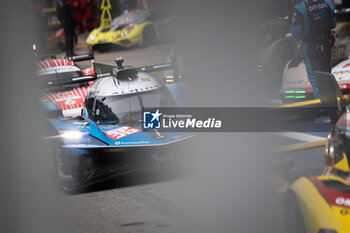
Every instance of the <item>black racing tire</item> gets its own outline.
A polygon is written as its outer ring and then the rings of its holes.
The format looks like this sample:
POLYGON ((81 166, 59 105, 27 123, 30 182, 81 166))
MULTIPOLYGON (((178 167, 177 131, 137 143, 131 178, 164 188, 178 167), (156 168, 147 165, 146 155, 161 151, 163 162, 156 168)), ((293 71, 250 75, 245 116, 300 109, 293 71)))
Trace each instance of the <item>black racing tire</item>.
POLYGON ((288 233, 306 233, 306 230, 303 216, 300 207, 299 202, 295 194, 292 190, 287 190, 284 197, 283 204, 283 211, 285 226, 285 232, 288 233))
POLYGON ((63 173, 65 173, 67 169, 64 165, 63 161, 61 159, 58 155, 53 155, 53 170, 54 180, 58 188, 62 189, 62 190, 66 191, 69 189, 70 185, 67 186, 67 178, 64 177, 63 173))
POLYGON ((143 31, 143 46, 151 46, 157 43, 158 39, 158 37, 154 27, 150 25, 149 25, 145 27, 143 31))

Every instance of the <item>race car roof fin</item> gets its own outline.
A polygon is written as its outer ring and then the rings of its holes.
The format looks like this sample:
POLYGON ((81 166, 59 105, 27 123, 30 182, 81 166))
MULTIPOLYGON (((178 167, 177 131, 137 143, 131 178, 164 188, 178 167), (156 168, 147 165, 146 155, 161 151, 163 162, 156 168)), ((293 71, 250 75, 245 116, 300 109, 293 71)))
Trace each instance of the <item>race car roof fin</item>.
POLYGON ((116 58, 115 61, 116 65, 117 63, 117 68, 120 69, 124 68, 123 65, 124 59, 120 57, 121 58, 116 58))
POLYGON ((108 64, 95 62, 93 64, 94 73, 96 77, 100 77, 104 75, 102 74, 106 74, 110 75, 112 72, 114 68, 117 68, 115 67, 117 66, 108 64))

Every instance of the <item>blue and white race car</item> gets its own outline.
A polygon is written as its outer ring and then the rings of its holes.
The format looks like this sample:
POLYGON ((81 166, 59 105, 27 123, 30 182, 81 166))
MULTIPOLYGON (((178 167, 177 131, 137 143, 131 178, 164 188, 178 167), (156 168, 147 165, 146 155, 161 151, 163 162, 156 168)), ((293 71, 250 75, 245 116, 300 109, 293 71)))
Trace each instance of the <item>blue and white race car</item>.
MULTIPOLYGON (((81 115, 68 118, 63 116, 60 109, 53 103, 48 102, 43 104, 49 124, 49 135, 46 137, 53 149, 55 169, 61 187, 68 192, 106 179, 119 174, 142 169, 147 169, 161 166, 168 161, 170 154, 176 152, 173 148, 181 143, 186 143, 188 138, 192 136, 187 133, 170 132, 160 131, 156 129, 142 129, 143 120, 142 115, 144 108, 159 108, 180 106, 179 99, 175 96, 182 96, 183 84, 175 62, 143 67, 124 67, 121 59, 116 59, 117 66, 98 63, 94 63, 95 81, 89 88, 81 115), (158 79, 150 75, 149 72, 164 70, 173 69, 172 75, 167 74, 165 79, 158 79)), ((51 81, 47 88, 55 88, 87 80, 83 78, 73 78, 57 84, 51 81)), ((92 81, 89 76, 87 81, 92 81)))

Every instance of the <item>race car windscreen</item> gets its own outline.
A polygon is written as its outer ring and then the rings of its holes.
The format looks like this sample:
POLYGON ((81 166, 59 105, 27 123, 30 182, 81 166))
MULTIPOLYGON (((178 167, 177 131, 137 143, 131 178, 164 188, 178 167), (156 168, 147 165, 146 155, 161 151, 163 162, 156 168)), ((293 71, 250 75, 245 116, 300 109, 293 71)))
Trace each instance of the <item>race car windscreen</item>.
POLYGON ((125 13, 122 15, 118 17, 113 20, 112 25, 113 25, 110 31, 114 31, 120 29, 120 27, 122 27, 131 24, 135 24, 140 23, 146 20, 147 16, 148 15, 144 12, 143 11, 139 12, 131 12, 125 13))
POLYGON ((116 124, 131 123, 134 127, 142 121, 142 108, 147 108, 168 107, 170 103, 165 91, 159 88, 158 90, 118 96, 109 96, 100 98, 90 97, 86 99, 85 105, 89 115, 89 118, 94 121, 98 124, 116 124))

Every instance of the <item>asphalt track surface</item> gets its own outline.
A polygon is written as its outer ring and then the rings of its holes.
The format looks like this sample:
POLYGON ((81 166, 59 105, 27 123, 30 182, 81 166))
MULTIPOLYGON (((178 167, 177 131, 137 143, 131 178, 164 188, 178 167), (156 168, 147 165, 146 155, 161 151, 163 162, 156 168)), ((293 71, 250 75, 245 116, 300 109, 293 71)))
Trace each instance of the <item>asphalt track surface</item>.
MULTIPOLYGON (((189 212, 182 196, 187 187, 188 181, 192 177, 174 175, 162 170, 152 170, 122 175, 102 183, 90 189, 77 194, 64 196, 64 200, 70 208, 66 216, 72 216, 68 221, 73 227, 74 232, 85 233, 101 232, 108 233, 147 232, 151 233, 164 232, 192 232, 194 223, 186 216, 189 212)), ((115 50, 104 53, 95 52, 95 61, 113 64, 115 58, 120 57, 124 58, 124 64, 136 66, 156 64, 165 62, 170 52, 170 47, 165 45, 151 47, 115 50)), ((323 148, 316 148, 307 150, 287 153, 279 156, 278 158, 290 158, 294 160, 297 175, 317 174, 322 169, 323 155, 323 148)), ((326 124, 324 132, 318 133, 288 133, 274 134, 276 145, 286 145, 327 137, 327 129, 332 126, 326 124)), ((83 68, 90 66, 90 61, 80 63, 83 68)), ((76 50, 81 55, 85 50, 76 50)), ((313 124, 311 121, 304 124, 313 124)))

